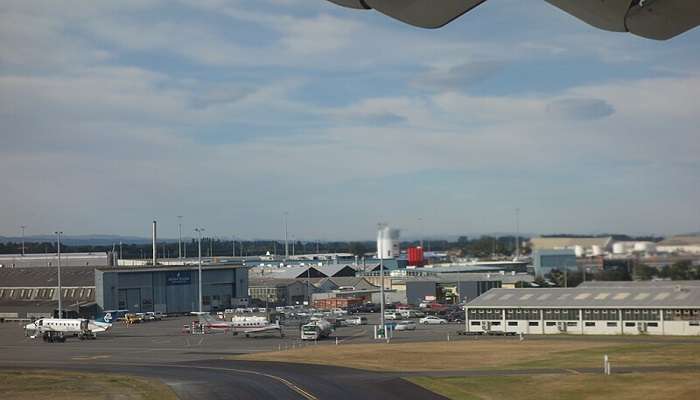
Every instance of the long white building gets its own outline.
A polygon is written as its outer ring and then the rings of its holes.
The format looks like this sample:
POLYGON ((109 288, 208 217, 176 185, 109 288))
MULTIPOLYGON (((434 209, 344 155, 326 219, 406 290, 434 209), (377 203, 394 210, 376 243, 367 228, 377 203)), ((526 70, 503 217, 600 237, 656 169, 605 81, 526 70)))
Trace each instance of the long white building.
POLYGON ((581 334, 604 335, 700 335, 700 287, 684 286, 669 287, 630 287, 534 289, 493 289, 466 304, 466 331, 479 333, 498 332, 533 334, 581 334))

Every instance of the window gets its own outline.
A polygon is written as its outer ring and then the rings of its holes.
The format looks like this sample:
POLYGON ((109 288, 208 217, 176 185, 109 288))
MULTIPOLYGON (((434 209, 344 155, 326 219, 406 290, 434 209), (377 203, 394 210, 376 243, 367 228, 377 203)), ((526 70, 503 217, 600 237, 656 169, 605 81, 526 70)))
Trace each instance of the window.
POLYGON ((551 321, 547 321, 549 322, 546 322, 546 326, 550 327, 555 326, 556 326, 556 322, 551 321))
POLYGON ((480 326, 480 321, 471 321, 471 325, 474 326, 480 326))
POLYGON ((529 324, 529 326, 533 326, 535 327, 539 326, 539 322, 535 321, 530 321, 529 324))
POLYGON ((499 321, 495 321, 490 324, 493 326, 500 326, 501 324, 501 322, 499 321))
POLYGON ((518 326, 518 322, 516 321, 508 321, 508 326, 518 326))
POLYGON ((567 322, 567 327, 575 327, 577 326, 577 322, 576 322, 571 321, 567 322))
POLYGON ((585 326, 588 327, 594 327, 596 326, 595 322, 585 322, 585 326))
POLYGON ((649 327, 658 327, 658 323, 656 322, 648 322, 647 325, 649 327))
POLYGON ((636 323, 635 325, 635 322, 625 322, 625 327, 635 327, 636 323))
POLYGON ((700 321, 689 321, 689 325, 692 326, 700 326, 700 321))
POLYGON ((607 322, 607 327, 617 327, 617 322, 607 322))

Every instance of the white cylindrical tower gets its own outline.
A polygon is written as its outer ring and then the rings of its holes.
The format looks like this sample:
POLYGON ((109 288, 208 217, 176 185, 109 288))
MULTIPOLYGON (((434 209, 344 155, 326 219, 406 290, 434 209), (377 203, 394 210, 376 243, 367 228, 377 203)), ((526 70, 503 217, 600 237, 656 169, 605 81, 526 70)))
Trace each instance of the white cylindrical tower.
POLYGON ((592 255, 595 256, 600 256, 604 255, 603 249, 598 245, 593 245, 592 248, 592 255))
POLYGON ((400 248, 399 244, 400 232, 398 229, 393 229, 386 225, 380 225, 378 230, 377 239, 377 257, 381 259, 389 259, 398 257, 400 253, 400 248))
POLYGON ((584 257, 585 253, 583 246, 577 245, 573 247, 575 248, 574 249, 576 257, 579 258, 584 257))

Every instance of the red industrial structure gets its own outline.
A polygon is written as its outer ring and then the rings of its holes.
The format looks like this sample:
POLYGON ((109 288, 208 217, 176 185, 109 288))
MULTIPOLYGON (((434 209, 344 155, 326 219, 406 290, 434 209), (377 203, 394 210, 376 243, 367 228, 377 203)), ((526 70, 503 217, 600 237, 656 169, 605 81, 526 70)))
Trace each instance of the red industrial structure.
POLYGON ((408 265, 413 266, 422 266, 424 263, 424 253, 422 247, 411 247, 407 249, 408 257, 408 265))

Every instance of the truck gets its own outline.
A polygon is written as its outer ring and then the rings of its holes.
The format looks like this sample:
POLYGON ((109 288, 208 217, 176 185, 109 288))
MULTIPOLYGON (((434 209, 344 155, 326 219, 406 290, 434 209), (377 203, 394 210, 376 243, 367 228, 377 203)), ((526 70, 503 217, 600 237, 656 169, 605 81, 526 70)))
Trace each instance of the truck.
POLYGON ((331 332, 332 326, 328 321, 323 319, 314 321, 304 325, 301 328, 301 340, 316 340, 324 338, 329 336, 331 332))

